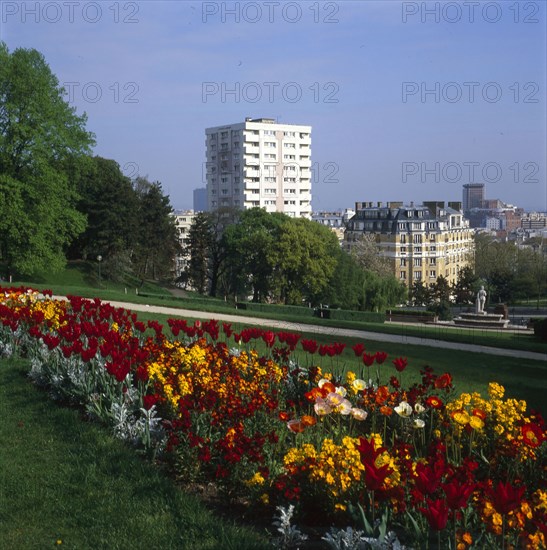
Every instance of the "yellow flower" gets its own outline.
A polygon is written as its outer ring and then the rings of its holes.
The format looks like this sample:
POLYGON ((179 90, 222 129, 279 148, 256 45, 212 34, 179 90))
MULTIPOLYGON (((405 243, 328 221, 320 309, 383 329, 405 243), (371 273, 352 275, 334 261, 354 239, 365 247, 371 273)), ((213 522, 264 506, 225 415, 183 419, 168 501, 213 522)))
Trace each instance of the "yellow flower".
POLYGON ((454 413, 453 417, 456 422, 461 425, 464 426, 468 424, 470 420, 470 418, 467 412, 463 411, 459 411, 459 412, 454 413))
POLYGON ((256 472, 253 476, 253 477, 246 481, 246 485, 250 486, 259 485, 263 485, 265 481, 265 480, 261 473, 260 472, 256 472))
POLYGON ((484 421, 479 417, 474 415, 470 417, 469 423, 472 428, 476 430, 481 430, 484 426, 484 421))

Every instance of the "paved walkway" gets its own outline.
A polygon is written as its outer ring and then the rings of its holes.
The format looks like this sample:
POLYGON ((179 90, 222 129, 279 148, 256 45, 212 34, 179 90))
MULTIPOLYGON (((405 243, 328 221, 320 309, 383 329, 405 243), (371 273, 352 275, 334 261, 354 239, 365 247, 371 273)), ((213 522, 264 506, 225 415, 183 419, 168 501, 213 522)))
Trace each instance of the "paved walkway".
POLYGON ((519 350, 506 349, 487 346, 437 340, 433 339, 402 335, 389 334, 351 329, 330 327, 300 323, 289 322, 252 317, 206 312, 140 304, 117 302, 111 301, 112 306, 138 311, 149 312, 182 317, 189 317, 199 319, 215 319, 222 322, 230 322, 265 326, 288 331, 322 334, 334 337, 342 336, 381 342, 391 342, 411 345, 415 345, 467 351, 479 353, 486 353, 492 355, 531 359, 541 361, 547 361, 547 353, 542 353, 519 350))

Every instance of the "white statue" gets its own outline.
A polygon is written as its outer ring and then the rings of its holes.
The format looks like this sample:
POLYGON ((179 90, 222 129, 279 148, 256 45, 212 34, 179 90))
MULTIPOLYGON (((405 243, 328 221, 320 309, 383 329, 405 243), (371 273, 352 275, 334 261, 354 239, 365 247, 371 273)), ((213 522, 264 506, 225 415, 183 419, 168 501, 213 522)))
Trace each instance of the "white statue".
POLYGON ((481 287, 477 294, 476 303, 476 312, 479 313, 485 314, 484 306, 485 304, 487 294, 485 290, 484 291, 484 286, 481 286, 481 287))

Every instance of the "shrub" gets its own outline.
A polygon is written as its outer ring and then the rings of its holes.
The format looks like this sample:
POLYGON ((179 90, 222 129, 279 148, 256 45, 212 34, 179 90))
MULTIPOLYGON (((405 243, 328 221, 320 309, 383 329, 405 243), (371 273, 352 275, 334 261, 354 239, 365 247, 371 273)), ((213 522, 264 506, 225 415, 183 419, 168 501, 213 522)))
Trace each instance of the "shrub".
POLYGON ((292 315, 307 317, 312 317, 314 314, 314 310, 310 308, 299 306, 273 304, 269 304, 250 302, 237 302, 237 308, 246 310, 259 312, 292 315))
POLYGON ((534 333, 535 337, 542 341, 547 341, 547 318, 542 319, 538 319, 534 321, 533 325, 534 333))
POLYGON ((376 323, 384 323, 385 318, 383 313, 364 311, 351 310, 318 308, 316 311, 316 316, 328 319, 376 323))

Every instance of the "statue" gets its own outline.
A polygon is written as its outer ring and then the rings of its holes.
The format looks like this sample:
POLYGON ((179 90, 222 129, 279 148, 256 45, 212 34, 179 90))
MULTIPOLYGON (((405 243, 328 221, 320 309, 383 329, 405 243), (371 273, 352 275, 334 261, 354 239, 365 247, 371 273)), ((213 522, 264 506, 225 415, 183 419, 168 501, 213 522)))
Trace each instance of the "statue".
POLYGON ((477 294, 476 303, 476 312, 479 313, 485 314, 484 306, 485 304, 487 294, 485 290, 484 291, 484 286, 481 286, 481 287, 477 294))

